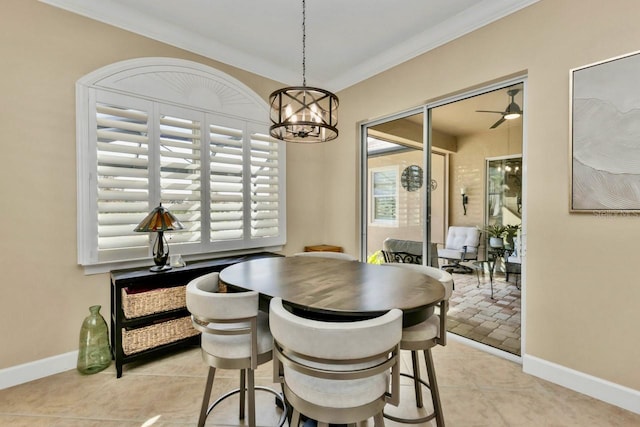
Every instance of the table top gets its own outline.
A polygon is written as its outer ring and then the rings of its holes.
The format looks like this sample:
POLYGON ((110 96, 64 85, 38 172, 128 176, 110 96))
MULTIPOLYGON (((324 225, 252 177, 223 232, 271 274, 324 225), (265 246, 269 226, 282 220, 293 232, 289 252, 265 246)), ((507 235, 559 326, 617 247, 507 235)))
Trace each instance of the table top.
POLYGON ((280 297, 294 308, 324 318, 351 320, 355 318, 368 318, 381 315, 393 308, 398 308, 404 311, 405 326, 424 320, 435 305, 444 298, 444 288, 438 281, 416 271, 395 267, 376 265, 344 260, 315 257, 296 256, 292 257, 258 259, 239 263, 228 267, 221 271, 220 280, 232 289, 257 291, 262 295, 261 308, 273 297, 280 297))

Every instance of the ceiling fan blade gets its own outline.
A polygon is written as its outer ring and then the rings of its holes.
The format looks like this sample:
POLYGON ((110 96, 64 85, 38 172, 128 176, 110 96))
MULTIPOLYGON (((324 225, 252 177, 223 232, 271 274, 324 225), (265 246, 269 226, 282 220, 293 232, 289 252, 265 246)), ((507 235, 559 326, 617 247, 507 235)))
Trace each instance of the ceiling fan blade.
POLYGON ((476 112, 493 113, 504 114, 504 111, 499 111, 483 110, 476 110, 476 112))
POLYGON ((493 129, 497 127, 503 123, 503 122, 507 120, 503 117, 501 117, 498 121, 491 126, 490 129, 493 129))

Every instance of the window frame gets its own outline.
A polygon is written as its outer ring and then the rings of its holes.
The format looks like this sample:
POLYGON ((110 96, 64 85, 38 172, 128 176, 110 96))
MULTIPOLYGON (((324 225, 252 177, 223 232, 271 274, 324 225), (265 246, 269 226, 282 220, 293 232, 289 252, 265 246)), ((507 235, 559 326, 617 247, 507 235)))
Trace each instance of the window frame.
POLYGON ((211 229, 200 232, 201 242, 194 244, 171 244, 171 233, 166 233, 172 252, 188 256, 187 260, 267 250, 280 250, 286 241, 286 146, 268 137, 268 104, 252 90, 237 80, 219 71, 195 62, 171 58, 141 58, 115 63, 99 69, 83 77, 76 84, 77 174, 77 231, 78 264, 83 266, 87 275, 119 268, 149 265, 155 233, 149 233, 148 245, 144 250, 114 249, 115 257, 100 257, 98 246, 98 147, 96 105, 103 100, 127 104, 124 108, 144 108, 149 112, 148 131, 149 159, 148 206, 147 213, 161 202, 160 165, 159 121, 162 114, 183 114, 190 120, 199 116, 200 130, 200 191, 201 227, 209 227, 211 194, 209 187, 209 171, 211 150, 210 125, 221 127, 232 125, 242 127, 242 150, 243 238, 230 241, 205 241, 211 229), (258 209, 258 202, 253 203, 252 193, 257 188, 274 193, 276 209, 269 222, 275 234, 266 237, 252 236, 253 227, 259 227, 260 219, 252 221, 252 209, 258 209), (253 184, 252 161, 261 156, 274 165, 275 182, 264 185, 253 184))
POLYGON ((399 195, 400 177, 399 168, 396 164, 389 166, 383 166, 370 169, 370 198, 372 207, 371 212, 370 224, 374 225, 389 226, 398 226, 398 209, 399 195), (392 171, 394 180, 394 195, 388 195, 376 196, 375 191, 375 175, 378 173, 387 173, 392 171), (383 197, 394 198, 394 219, 381 219, 376 217, 376 209, 375 205, 376 199, 383 197))

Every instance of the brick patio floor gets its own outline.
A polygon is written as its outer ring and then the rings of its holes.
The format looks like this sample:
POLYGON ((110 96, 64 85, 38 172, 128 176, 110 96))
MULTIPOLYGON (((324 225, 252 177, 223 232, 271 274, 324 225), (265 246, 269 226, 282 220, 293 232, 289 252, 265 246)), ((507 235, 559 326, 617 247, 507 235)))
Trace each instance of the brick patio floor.
POLYGON ((474 273, 466 274, 457 274, 453 273, 455 288, 451 297, 448 315, 448 331, 456 334, 520 356, 521 312, 521 292, 515 285, 515 276, 510 277, 510 281, 506 283, 504 274, 498 272, 494 277, 494 299, 491 299, 491 294, 488 274, 480 275, 480 287, 474 273))

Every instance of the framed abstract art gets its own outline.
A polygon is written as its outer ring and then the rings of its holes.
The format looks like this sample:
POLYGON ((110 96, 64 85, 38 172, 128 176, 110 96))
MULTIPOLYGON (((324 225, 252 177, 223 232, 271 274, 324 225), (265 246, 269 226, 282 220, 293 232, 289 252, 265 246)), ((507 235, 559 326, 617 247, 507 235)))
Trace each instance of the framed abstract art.
POLYGON ((571 136, 571 171, 570 212, 640 212, 640 51, 571 70, 570 77, 571 101, 571 136))

